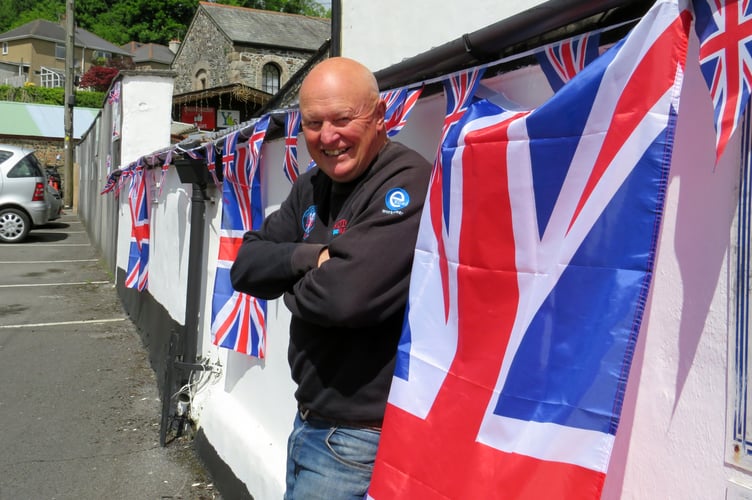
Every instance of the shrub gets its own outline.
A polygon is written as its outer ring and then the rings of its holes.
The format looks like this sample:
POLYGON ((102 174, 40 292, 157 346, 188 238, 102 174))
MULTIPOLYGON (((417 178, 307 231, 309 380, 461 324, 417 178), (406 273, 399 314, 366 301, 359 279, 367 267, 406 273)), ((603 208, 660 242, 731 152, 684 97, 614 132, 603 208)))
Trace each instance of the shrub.
MULTIPOLYGON (((16 102, 43 104, 64 105, 64 88, 49 88, 34 86, 15 87, 7 85, 0 85, 0 100, 16 102)), ((75 91, 76 101, 75 105, 78 107, 101 108, 103 104, 105 96, 105 92, 95 91, 75 91)))

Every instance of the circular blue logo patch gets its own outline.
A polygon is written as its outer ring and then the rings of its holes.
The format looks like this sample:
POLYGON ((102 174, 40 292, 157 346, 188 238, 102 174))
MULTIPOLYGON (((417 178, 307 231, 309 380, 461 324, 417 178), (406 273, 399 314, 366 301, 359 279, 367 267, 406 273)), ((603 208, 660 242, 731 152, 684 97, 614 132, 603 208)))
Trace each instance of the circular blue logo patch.
POLYGON ((306 210, 303 215, 301 223, 304 233, 304 239, 307 239, 313 229, 315 224, 316 214, 316 206, 311 204, 306 210))
POLYGON ((410 197, 408 193, 404 189, 400 188, 394 188, 387 193, 385 198, 385 202, 386 206, 389 210, 396 211, 400 210, 408 206, 410 201, 410 197))

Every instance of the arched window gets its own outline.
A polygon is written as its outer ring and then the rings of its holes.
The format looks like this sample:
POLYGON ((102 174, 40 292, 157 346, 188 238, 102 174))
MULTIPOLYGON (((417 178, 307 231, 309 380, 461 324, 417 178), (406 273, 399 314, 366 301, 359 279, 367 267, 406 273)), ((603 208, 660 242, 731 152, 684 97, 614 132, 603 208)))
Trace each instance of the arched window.
POLYGON ((203 90, 207 88, 208 72, 202 69, 196 72, 194 81, 193 90, 203 90))
POLYGON ((275 94, 279 91, 280 85, 280 70, 278 66, 272 63, 268 63, 263 66, 262 73, 262 90, 271 94, 275 94))

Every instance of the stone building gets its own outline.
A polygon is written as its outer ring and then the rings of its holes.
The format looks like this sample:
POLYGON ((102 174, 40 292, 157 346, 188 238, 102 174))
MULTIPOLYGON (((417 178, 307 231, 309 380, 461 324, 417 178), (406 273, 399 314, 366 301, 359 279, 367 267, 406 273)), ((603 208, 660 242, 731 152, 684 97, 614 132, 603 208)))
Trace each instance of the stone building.
POLYGON ((143 43, 132 41, 120 47, 131 54, 134 65, 134 69, 141 70, 169 70, 172 62, 179 46, 178 41, 171 41, 169 46, 162 45, 154 43, 143 43))
POLYGON ((235 84, 240 84, 274 95, 280 88, 330 37, 330 20, 325 19, 204 2, 200 2, 197 11, 173 60, 172 69, 177 75, 175 81, 175 95, 235 84))

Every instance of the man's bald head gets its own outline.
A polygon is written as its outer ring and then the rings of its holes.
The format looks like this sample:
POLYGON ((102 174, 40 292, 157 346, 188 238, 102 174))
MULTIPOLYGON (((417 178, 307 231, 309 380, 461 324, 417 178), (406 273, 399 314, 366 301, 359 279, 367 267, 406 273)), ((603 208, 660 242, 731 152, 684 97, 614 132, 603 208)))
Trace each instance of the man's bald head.
POLYGON ((349 182, 363 174, 387 141, 384 118, 386 107, 380 97, 377 82, 373 74, 362 64, 351 59, 339 57, 325 60, 312 69, 302 83, 299 96, 303 132, 309 153, 323 172, 337 182, 349 182))

